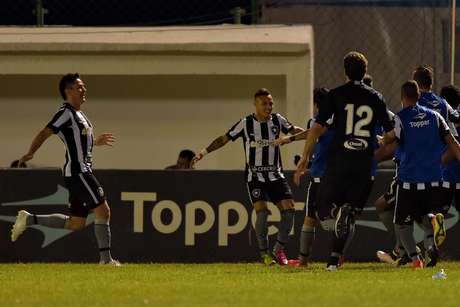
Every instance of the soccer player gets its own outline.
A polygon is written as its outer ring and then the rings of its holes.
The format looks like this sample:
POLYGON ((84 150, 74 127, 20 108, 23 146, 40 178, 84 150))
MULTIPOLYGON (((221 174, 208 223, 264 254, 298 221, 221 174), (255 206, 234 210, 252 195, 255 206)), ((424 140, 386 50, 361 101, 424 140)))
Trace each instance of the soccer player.
MULTIPOLYGON (((446 194, 445 204, 450 206, 454 200, 456 209, 460 212, 460 162, 455 160, 453 161, 449 161, 447 165, 443 166, 443 185, 447 188, 448 192, 446 194)), ((454 110, 459 111, 460 101, 460 89, 453 85, 449 85, 441 88, 440 96, 445 99, 454 110)), ((457 125, 456 129, 459 136, 460 134, 460 129, 457 125)), ((460 137, 457 136, 457 140, 460 141, 460 137)))
MULTIPOLYGON (((328 148, 333 136, 333 130, 324 128, 324 132, 319 138, 314 150, 311 161, 311 165, 309 170, 310 180, 307 190, 307 194, 305 206, 306 213, 301 231, 300 240, 300 248, 298 260, 290 260, 288 264, 305 268, 307 266, 315 236, 315 229, 317 222, 316 196, 319 188, 326 164, 327 154, 328 148)), ((323 87, 314 89, 314 117, 309 120, 307 126, 307 130, 298 134, 281 138, 274 142, 275 145, 282 145, 305 139, 308 133, 308 129, 312 127, 319 110, 324 102, 329 91, 329 89, 323 87)), ((329 129, 332 122, 332 118, 326 125, 329 129)))
POLYGON ((81 230, 86 227, 86 220, 89 212, 93 211, 95 215, 94 228, 100 255, 100 263, 115 266, 120 266, 119 262, 113 259, 110 252, 111 244, 111 235, 109 223, 110 219, 110 210, 103 189, 92 172, 92 154, 93 146, 113 145, 115 138, 111 133, 104 133, 94 140, 93 133, 93 126, 81 109, 82 105, 86 102, 86 87, 78 73, 72 74, 63 75, 59 83, 59 91, 65 102, 47 125, 33 140, 29 150, 19 161, 24 162, 31 160, 42 145, 51 135, 56 134, 63 142, 66 148, 66 160, 63 170, 66 185, 69 191, 70 216, 59 214, 42 215, 32 214, 24 210, 19 211, 11 233, 11 238, 14 243, 30 225, 40 225, 48 227, 66 229, 74 231, 81 230))
POLYGON ((327 270, 336 271, 346 243, 349 236, 354 231, 354 212, 362 210, 363 199, 367 199, 370 191, 369 184, 371 178, 377 126, 381 126, 386 133, 394 130, 382 95, 362 82, 366 72, 368 62, 364 55, 358 52, 350 52, 344 58, 344 67, 348 82, 341 86, 330 91, 327 97, 326 102, 319 111, 316 121, 308 133, 302 158, 299 163, 294 178, 296 184, 300 184, 300 177, 305 174, 309 158, 317 141, 329 119, 333 117, 334 123, 334 135, 330 145, 326 169, 320 187, 317 199, 318 217, 323 228, 334 233, 337 240, 334 240, 331 255, 327 264, 327 270))
POLYGON ((440 182, 442 181, 441 159, 446 145, 455 154, 456 158, 460 159, 460 146, 452 135, 444 118, 437 112, 421 106, 417 102, 420 96, 420 92, 416 81, 410 80, 403 84, 401 91, 401 97, 403 108, 395 117, 395 130, 384 137, 384 144, 389 144, 396 140, 400 148, 400 165, 396 190, 396 200, 394 221, 396 225, 396 235, 400 237, 401 242, 412 261, 414 268, 423 268, 425 264, 416 248, 416 243, 413 234, 413 221, 419 219, 430 214, 439 201, 440 182))
POLYGON ((274 101, 270 92, 263 88, 257 91, 254 96, 255 113, 247 116, 238 121, 226 134, 219 137, 197 155, 194 160, 195 164, 208 154, 221 148, 230 141, 234 141, 241 137, 243 141, 246 159, 246 170, 245 174, 248 191, 257 216, 255 228, 258 244, 263 262, 268 265, 274 263, 273 254, 279 265, 287 265, 287 259, 283 248, 287 242, 295 214, 293 196, 282 169, 280 148, 272 144, 275 139, 279 138, 280 134, 296 134, 305 130, 294 126, 285 118, 277 113, 273 113, 274 101), (269 199, 281 210, 281 220, 279 224, 277 240, 272 254, 269 250, 268 241, 268 225, 267 221, 269 213, 267 206, 269 199))

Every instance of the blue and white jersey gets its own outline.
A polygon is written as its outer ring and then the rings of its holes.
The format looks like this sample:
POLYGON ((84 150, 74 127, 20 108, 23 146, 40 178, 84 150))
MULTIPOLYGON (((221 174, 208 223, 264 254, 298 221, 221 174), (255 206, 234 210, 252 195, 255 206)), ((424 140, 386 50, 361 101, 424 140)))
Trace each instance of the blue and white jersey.
MULTIPOLYGON (((330 129, 332 124, 332 118, 327 123, 328 129, 318 140, 317 144, 315 146, 311 160, 310 175, 311 178, 321 178, 324 174, 326 167, 328 152, 329 147, 334 135, 334 130, 330 129)), ((313 118, 308 121, 307 128, 310 129, 316 121, 316 118, 313 118)))
MULTIPOLYGON (((447 164, 442 166, 443 170, 443 181, 451 183, 460 183, 460 162, 456 159, 454 159, 447 164)), ((460 128, 458 127, 455 129, 457 130, 457 134, 460 135, 460 128)), ((460 143, 460 137, 457 136, 456 138, 460 143)), ((458 108, 457 111, 460 111, 458 108)))
POLYGON ((400 111, 395 117, 395 128, 396 136, 399 140, 400 154, 399 181, 411 183, 421 183, 438 182, 442 181, 441 159, 445 147, 444 138, 450 132, 447 123, 439 113, 424 107, 417 104, 415 106, 407 107, 400 111))
POLYGON ((460 123, 460 117, 459 113, 450 106, 447 101, 439 96, 432 92, 422 92, 419 99, 418 103, 422 106, 437 112, 440 114, 449 126, 453 135, 456 136, 458 135, 453 123, 460 123))
MULTIPOLYGON (((371 171, 371 175, 373 178, 377 175, 376 174, 378 163, 374 160, 373 159, 371 171)), ((378 136, 383 136, 384 131, 382 126, 377 126, 375 130, 375 135, 378 136)), ((374 148, 377 149, 379 148, 378 138, 375 138, 374 143, 374 148)))

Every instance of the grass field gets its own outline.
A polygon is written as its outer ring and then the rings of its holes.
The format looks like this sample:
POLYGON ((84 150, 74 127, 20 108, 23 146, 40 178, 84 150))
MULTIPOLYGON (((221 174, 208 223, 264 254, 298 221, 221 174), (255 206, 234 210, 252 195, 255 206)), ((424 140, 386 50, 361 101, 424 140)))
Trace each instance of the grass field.
POLYGON ((284 267, 268 267, 256 264, 126 264, 122 268, 109 267, 101 267, 95 264, 0 264, 0 306, 102 306, 106 307, 121 306, 243 306, 257 307, 294 306, 375 306, 460 306, 460 263, 449 262, 440 264, 437 269, 429 269, 414 271, 410 268, 396 269, 383 264, 372 263, 348 264, 340 272, 330 273, 324 271, 324 264, 313 264, 309 269, 300 269, 284 267), (431 276, 441 268, 445 268, 448 278, 444 280, 433 280, 431 276))

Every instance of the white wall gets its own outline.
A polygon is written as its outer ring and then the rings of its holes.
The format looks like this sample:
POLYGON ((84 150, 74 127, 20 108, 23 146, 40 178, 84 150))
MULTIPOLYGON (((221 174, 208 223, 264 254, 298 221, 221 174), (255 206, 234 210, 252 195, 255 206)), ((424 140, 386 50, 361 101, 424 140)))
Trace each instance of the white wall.
MULTIPOLYGON (((253 111, 252 95, 259 87, 267 87, 272 91, 276 102, 275 108, 277 112, 286 113, 286 83, 285 76, 208 76, 203 75, 173 76, 103 76, 92 75, 83 77, 88 89, 88 100, 83 109, 95 125, 96 133, 113 132, 118 139, 115 148, 95 148, 95 168, 150 169, 161 169, 175 162, 178 153, 181 149, 188 148, 197 151, 209 144, 212 139, 224 133, 241 117, 253 111)), ((57 88, 59 77, 47 75, 9 75, 0 77, 2 88, 0 103, 0 166, 5 166, 25 153, 33 137, 48 121, 61 103, 57 88)), ((228 145, 219 152, 211 154, 199 165, 199 169, 241 169, 244 165, 244 157, 241 141, 228 145)), ((33 161, 36 166, 62 166, 64 159, 64 151, 63 146, 57 137, 52 137, 39 152, 33 161)), ((291 165, 292 157, 284 156, 285 165, 291 165)), ((300 125, 305 123, 294 123, 300 125)))

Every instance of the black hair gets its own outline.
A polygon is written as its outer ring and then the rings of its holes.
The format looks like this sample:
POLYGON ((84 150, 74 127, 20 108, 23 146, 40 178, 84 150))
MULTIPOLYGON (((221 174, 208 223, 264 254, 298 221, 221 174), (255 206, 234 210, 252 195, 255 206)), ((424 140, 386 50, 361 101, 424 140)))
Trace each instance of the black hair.
POLYGON ((345 73, 350 80, 355 81, 361 81, 365 75, 367 70, 368 62, 365 56, 361 53, 354 51, 347 53, 344 59, 344 65, 345 73))
POLYGON ((330 90, 328 88, 324 87, 314 88, 313 99, 313 101, 315 105, 319 108, 321 108, 321 106, 324 102, 330 90))
POLYGON ((427 65, 425 65, 417 67, 413 73, 413 79, 418 83, 419 87, 424 88, 429 88, 433 85, 434 79, 434 72, 433 68, 427 65))
POLYGON ((186 149, 184 150, 182 150, 179 154, 179 158, 184 158, 191 162, 196 155, 192 150, 186 149))
POLYGON ((445 86, 441 89, 440 96, 446 100, 452 108, 457 109, 460 103, 460 89, 454 85, 448 85, 446 86, 445 86))
POLYGON ((76 80, 80 78, 80 77, 79 73, 67 73, 69 74, 65 74, 61 79, 59 83, 59 91, 63 99, 66 100, 67 98, 65 93, 65 89, 73 85, 76 80))

